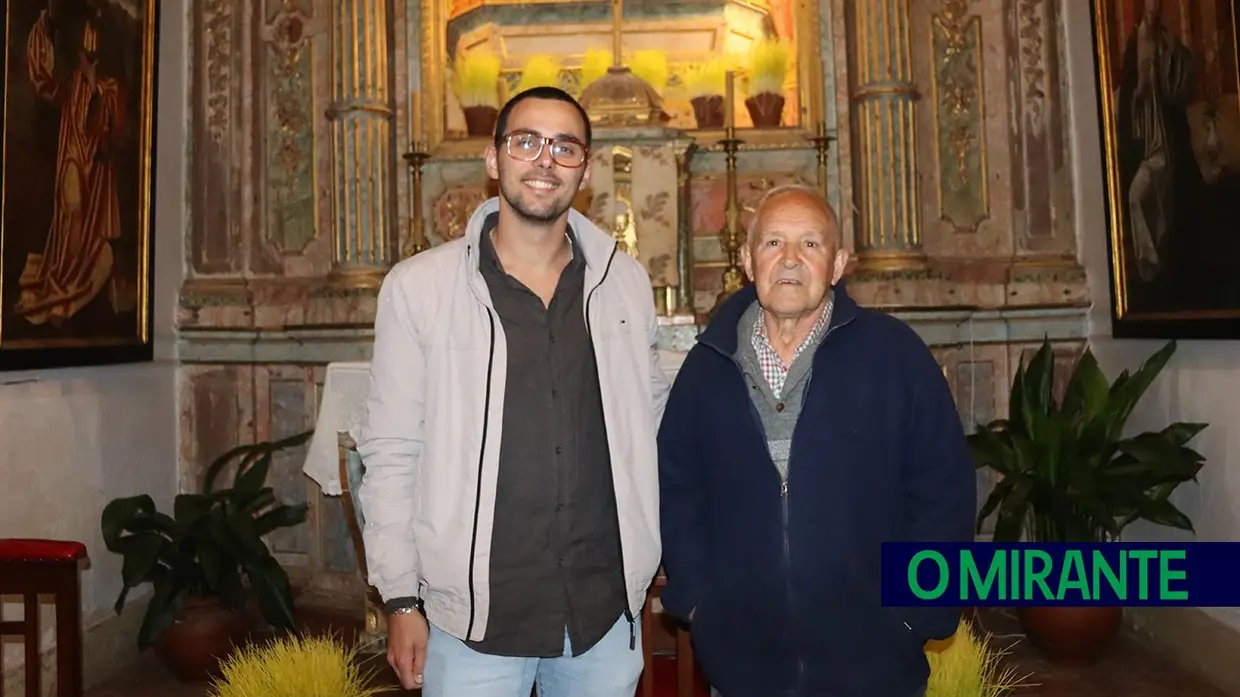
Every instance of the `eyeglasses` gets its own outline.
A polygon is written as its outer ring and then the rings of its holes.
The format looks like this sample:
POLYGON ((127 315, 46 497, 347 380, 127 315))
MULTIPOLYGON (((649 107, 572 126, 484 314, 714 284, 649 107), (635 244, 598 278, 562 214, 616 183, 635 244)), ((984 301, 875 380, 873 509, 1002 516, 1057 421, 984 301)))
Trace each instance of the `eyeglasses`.
POLYGON ((582 167, 586 159, 588 148, 576 140, 552 138, 526 132, 518 132, 505 135, 505 145, 507 154, 514 159, 527 162, 534 162, 541 157, 547 144, 551 145, 551 157, 556 164, 570 168, 582 167))

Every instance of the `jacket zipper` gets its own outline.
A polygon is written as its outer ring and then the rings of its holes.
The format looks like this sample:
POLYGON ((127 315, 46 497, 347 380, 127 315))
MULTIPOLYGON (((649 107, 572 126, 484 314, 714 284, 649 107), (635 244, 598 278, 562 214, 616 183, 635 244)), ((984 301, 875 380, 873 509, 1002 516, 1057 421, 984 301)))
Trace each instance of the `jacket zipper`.
POLYGON ((487 312, 489 322, 490 340, 486 379, 482 430, 477 473, 477 477, 468 569, 468 582, 470 597, 470 605, 469 620, 465 639, 470 641, 476 616, 475 567, 482 487, 482 482, 489 422, 489 414, 495 350, 495 318, 489 306, 487 312))
MULTIPOLYGON (((630 650, 636 650, 636 620, 629 605, 627 575, 625 570, 623 536, 620 530, 621 524, 619 518, 619 505, 617 505, 617 533, 620 539, 620 567, 621 585, 624 595, 624 616, 629 624, 630 632, 630 650)), ((612 250, 602 275, 597 283, 591 288, 586 300, 584 308, 585 322, 587 333, 593 344, 593 334, 590 322, 589 308, 595 292, 608 276, 613 261, 618 250, 618 244, 612 250)))
MULTIPOLYGON (((780 490, 783 540, 783 560, 785 569, 786 589, 790 621, 796 617, 792 572, 790 536, 789 501, 789 481, 796 440, 794 430, 793 441, 793 450, 790 454, 787 473, 781 478, 780 490)), ((797 673, 794 694, 800 695, 805 672, 804 657, 797 652, 797 673)), ((750 399, 749 413, 759 432, 765 441, 765 429, 758 414, 750 399)), ((744 377, 744 367, 735 357, 728 355, 717 347, 707 344, 733 362, 744 377)), ((837 329, 852 322, 852 318, 840 324, 829 328, 823 336, 819 346, 837 329)), ((811 374, 803 392, 807 395, 814 375, 811 374)))

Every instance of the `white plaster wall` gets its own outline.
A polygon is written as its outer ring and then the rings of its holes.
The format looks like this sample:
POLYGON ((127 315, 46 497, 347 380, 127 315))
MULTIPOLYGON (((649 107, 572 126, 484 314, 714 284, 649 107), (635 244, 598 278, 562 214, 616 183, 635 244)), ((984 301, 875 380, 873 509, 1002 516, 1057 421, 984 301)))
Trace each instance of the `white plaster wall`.
MULTIPOLYGON (((1197 484, 1185 484, 1173 496, 1173 502, 1194 521, 1197 541, 1223 541, 1240 539, 1240 429, 1235 427, 1240 419, 1233 410, 1236 395, 1240 393, 1240 342, 1210 341, 1180 341, 1175 355, 1135 411, 1129 425, 1130 432, 1161 428, 1173 421, 1205 422, 1211 425, 1192 443, 1208 460, 1197 484)), ((1150 355, 1161 347, 1165 341, 1118 340, 1111 337, 1104 189, 1091 22, 1090 2, 1063 0, 1067 63, 1076 191, 1076 214, 1081 260, 1087 271, 1093 305, 1090 315, 1090 343, 1105 371, 1111 379, 1124 369, 1134 370, 1150 355)), ((1125 537, 1131 540, 1192 539, 1192 535, 1166 528, 1139 523, 1129 528, 1125 537)), ((1240 630, 1240 609, 1206 608, 1207 613, 1240 630)))
MULTIPOLYGON (((83 576, 83 616, 88 628, 113 616, 112 606, 120 589, 120 559, 106 550, 101 539, 99 516, 108 499, 148 492, 160 506, 170 506, 177 487, 178 427, 175 373, 174 311, 182 278, 184 229, 187 224, 186 206, 187 58, 189 53, 186 11, 190 4, 163 3, 160 37, 154 238, 155 260, 155 363, 133 365, 0 374, 0 537, 33 537, 77 540, 86 543, 92 561, 83 576)), ((6 656, 5 667, 15 667, 16 655, 6 656)), ((20 617, 20 607, 8 607, 9 611, 20 617)))

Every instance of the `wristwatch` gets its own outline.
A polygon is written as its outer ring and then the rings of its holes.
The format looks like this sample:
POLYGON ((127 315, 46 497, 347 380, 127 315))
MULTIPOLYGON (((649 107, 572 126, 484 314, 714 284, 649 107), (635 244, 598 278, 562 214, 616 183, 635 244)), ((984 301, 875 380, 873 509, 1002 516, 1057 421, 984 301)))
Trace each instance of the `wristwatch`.
POLYGON ((425 615, 424 604, 420 598, 416 597, 401 597, 384 602, 384 612, 390 616, 404 614, 410 614, 416 611, 421 614, 425 615))

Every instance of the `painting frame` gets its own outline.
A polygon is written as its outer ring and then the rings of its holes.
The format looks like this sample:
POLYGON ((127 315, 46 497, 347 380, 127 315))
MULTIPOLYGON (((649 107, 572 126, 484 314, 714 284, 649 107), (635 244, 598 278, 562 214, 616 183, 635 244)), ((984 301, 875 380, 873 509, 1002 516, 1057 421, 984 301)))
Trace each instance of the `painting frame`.
POLYGON ((154 235, 160 0, 92 0, 76 5, 57 0, 1 0, 0 33, 5 39, 0 81, 0 229, 0 372, 40 370, 149 362, 154 359, 154 235), (72 60, 57 60, 65 54, 79 58, 77 69, 55 71, 72 60), (54 36, 78 37, 56 43, 54 36), (31 190, 50 196, 28 196, 31 190))
MULTIPOLYGON (((1223 307, 1174 306, 1181 291, 1174 280, 1160 287, 1148 282, 1145 272, 1157 278, 1157 274, 1139 266, 1142 262, 1135 253, 1128 193, 1122 174, 1122 155, 1130 160, 1136 155, 1122 151, 1118 128, 1126 123, 1116 112, 1125 103, 1116 92, 1123 83, 1115 76, 1128 67, 1123 60, 1134 60, 1132 50, 1136 28, 1129 37, 1117 30, 1126 20, 1137 21, 1137 17, 1117 19, 1117 8, 1123 7, 1134 14, 1144 7, 1140 0, 1090 0, 1091 26, 1104 181, 1104 202, 1106 214, 1106 240, 1112 337, 1123 339, 1240 339, 1240 297, 1223 307), (1134 309, 1137 291, 1144 293, 1147 307, 1134 309), (1140 281, 1132 281, 1133 271, 1139 269, 1140 281)), ((1195 253, 1179 253, 1179 267, 1169 274, 1183 285, 1200 269, 1202 278, 1215 278, 1204 274, 1205 267, 1195 268, 1202 261, 1205 235, 1181 218, 1168 217, 1156 221, 1164 225, 1161 246, 1152 255, 1165 254, 1165 259, 1174 259, 1178 254, 1163 252, 1169 244, 1195 246, 1195 253), (1180 232, 1182 237, 1197 236, 1198 241, 1183 243, 1170 235, 1180 232), (1194 230, 1188 236, 1185 227, 1194 230)), ((1217 82, 1232 90, 1229 99, 1240 93, 1240 71, 1237 67, 1237 37, 1240 33, 1236 0, 1215 0, 1215 18, 1223 20, 1219 8, 1228 11, 1226 21, 1214 29, 1213 40, 1218 41, 1219 32, 1228 30, 1230 47, 1225 42, 1216 44, 1230 50, 1230 70, 1219 70, 1220 54, 1216 51, 1211 64, 1217 82)), ((1185 49, 1195 70, 1199 57, 1192 53, 1191 39, 1177 37, 1176 49, 1185 49)), ((1203 298, 1209 291, 1209 279, 1193 282, 1205 288, 1183 292, 1183 297, 1203 298)), ((1180 147, 1171 157, 1196 164, 1196 153, 1180 147)), ((1177 168, 1170 187, 1177 193, 1181 186, 1180 176, 1185 170, 1177 168)), ((1191 222, 1200 224, 1203 218, 1216 225, 1220 223, 1197 210, 1191 222)), ((1227 169, 1229 191, 1234 192, 1235 180, 1240 174, 1227 169)), ((1194 134, 1186 116, 1182 130, 1191 138, 1194 134)), ((1163 2, 1160 16, 1173 15, 1163 2)), ((1183 200, 1198 204, 1207 200, 1204 196, 1194 201, 1191 197, 1183 200)), ((1225 297, 1236 298, 1236 292, 1228 287, 1225 297)), ((1233 117, 1240 122, 1240 106, 1236 106, 1233 117)), ((1129 163, 1128 182, 1136 181, 1129 163)), ((1176 5, 1182 15, 1190 12, 1182 5, 1176 5)), ((1163 261, 1168 268, 1177 262, 1163 261)), ((1186 6, 1198 11, 1201 5, 1186 6)), ((1213 98, 1216 105, 1220 97, 1216 93, 1213 98)), ((1189 107, 1179 107, 1187 115, 1189 107)), ((1195 83, 1186 92, 1196 89, 1195 83)), ((1235 275, 1240 278, 1240 266, 1235 275)))

